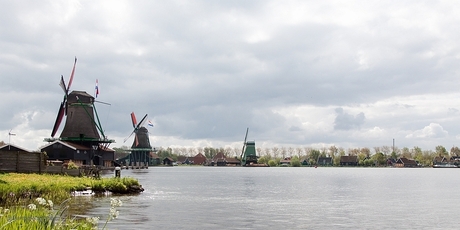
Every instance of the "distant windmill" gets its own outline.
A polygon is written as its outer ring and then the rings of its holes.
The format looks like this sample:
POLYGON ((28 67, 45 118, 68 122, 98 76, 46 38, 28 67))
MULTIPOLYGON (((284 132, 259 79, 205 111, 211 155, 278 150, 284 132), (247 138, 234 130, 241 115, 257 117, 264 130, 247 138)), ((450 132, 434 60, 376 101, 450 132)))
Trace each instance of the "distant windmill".
POLYGON ((128 160, 128 163, 132 165, 133 168, 138 168, 147 167, 150 163, 150 153, 152 150, 149 139, 148 130, 143 126, 147 120, 148 113, 143 117, 138 124, 134 111, 131 114, 131 119, 133 127, 134 128, 130 135, 123 141, 126 142, 134 133, 134 140, 131 148, 131 152, 124 160, 128 160))
POLYGON ((242 152, 240 158, 241 156, 241 165, 244 166, 248 166, 252 165, 257 164, 257 158, 255 146, 255 142, 253 141, 247 141, 248 129, 250 128, 247 128, 247 129, 244 141, 243 146, 242 152))
POLYGON ((132 132, 124 141, 125 142, 135 133, 135 137, 133 143, 132 148, 147 148, 151 149, 147 128, 144 127, 144 125, 147 120, 147 118, 148 114, 147 114, 143 117, 139 123, 138 123, 135 115, 133 111, 131 114, 131 119, 134 130, 132 132))

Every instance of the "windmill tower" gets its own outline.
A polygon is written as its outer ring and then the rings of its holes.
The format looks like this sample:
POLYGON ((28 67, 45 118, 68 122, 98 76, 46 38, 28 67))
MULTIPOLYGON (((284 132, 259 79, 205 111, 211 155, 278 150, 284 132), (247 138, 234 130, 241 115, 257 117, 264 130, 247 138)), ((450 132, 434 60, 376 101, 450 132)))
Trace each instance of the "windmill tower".
POLYGON ((248 129, 247 127, 247 129, 243 145, 243 147, 241 155, 241 165, 243 166, 247 166, 256 165, 257 163, 257 158, 255 146, 255 142, 253 141, 247 141, 248 129))
POLYGON ((134 112, 131 112, 131 118, 132 124, 134 129, 129 137, 125 139, 125 141, 131 137, 134 133, 134 138, 133 143, 131 147, 131 152, 128 157, 128 163, 134 168, 141 168, 145 167, 147 168, 150 162, 150 153, 152 150, 149 139, 148 129, 144 125, 147 120, 148 113, 143 117, 139 123, 138 123, 134 112))
MULTIPOLYGON (((75 91, 69 92, 74 76, 77 59, 75 58, 74 65, 69 80, 68 85, 65 84, 63 76, 61 75, 60 85, 64 92, 64 97, 59 107, 58 113, 51 134, 51 138, 46 138, 45 141, 52 142, 58 141, 62 145, 70 146, 74 152, 59 150, 52 150, 48 148, 47 151, 52 151, 52 153, 47 153, 55 158, 62 158, 62 160, 75 160, 83 163, 81 164, 102 165, 102 160, 110 161, 110 157, 103 157, 109 145, 115 140, 109 140, 105 135, 101 126, 94 104, 96 98, 83 91, 75 91), (65 125, 61 133, 59 138, 54 138, 64 117, 66 117, 65 125)), ((111 159, 113 162, 113 155, 111 159)))

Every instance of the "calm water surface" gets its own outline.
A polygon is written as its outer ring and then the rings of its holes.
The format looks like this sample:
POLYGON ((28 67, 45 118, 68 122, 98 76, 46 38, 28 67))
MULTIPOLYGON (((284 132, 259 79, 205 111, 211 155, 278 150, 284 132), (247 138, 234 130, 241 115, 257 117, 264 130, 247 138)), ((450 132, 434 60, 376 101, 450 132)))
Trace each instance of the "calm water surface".
MULTIPOLYGON (((119 218, 109 223, 109 229, 456 229, 460 228, 460 169, 434 169, 430 168, 416 169, 382 168, 300 168, 287 167, 279 168, 207 167, 152 167, 148 169, 136 170, 122 170, 122 177, 133 177, 138 179, 145 189, 141 195, 117 197, 123 201, 119 218)), ((85 197, 76 202, 81 205, 87 205, 89 216, 101 216, 101 222, 105 218, 110 206, 110 197, 85 197)))

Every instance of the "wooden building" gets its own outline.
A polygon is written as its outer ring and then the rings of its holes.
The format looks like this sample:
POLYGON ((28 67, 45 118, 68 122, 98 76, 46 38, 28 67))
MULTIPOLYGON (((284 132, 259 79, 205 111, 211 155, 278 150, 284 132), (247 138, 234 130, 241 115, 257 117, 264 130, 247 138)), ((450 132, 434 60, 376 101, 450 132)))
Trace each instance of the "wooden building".
POLYGON ((358 157, 356 156, 341 156, 340 161, 340 165, 343 166, 357 166, 358 164, 358 157))
POLYGON ((333 162, 332 157, 319 157, 317 161, 317 165, 324 166, 332 166, 333 164, 333 162))
POLYGON ((416 161, 411 159, 409 159, 402 157, 403 158, 399 158, 394 165, 396 167, 407 167, 405 168, 410 167, 408 168, 418 167, 418 165, 416 161))
POLYGON ((45 152, 47 155, 49 160, 56 160, 66 162, 73 161, 77 166, 88 165, 92 165, 99 166, 110 167, 114 166, 114 161, 115 151, 111 149, 106 148, 101 145, 90 146, 77 144, 72 142, 57 140, 40 148, 40 152, 45 152))

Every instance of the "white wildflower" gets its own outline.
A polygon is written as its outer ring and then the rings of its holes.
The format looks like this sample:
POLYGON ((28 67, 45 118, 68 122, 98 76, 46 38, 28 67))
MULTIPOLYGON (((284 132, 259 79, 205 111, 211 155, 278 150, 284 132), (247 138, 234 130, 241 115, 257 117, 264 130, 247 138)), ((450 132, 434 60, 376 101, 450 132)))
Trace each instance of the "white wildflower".
POLYGON ((89 217, 85 219, 87 220, 86 221, 93 225, 97 225, 99 220, 99 217, 89 217))
POLYGON ((39 205, 46 206, 47 205, 47 201, 43 198, 39 197, 35 199, 37 200, 35 201, 37 201, 39 205))
POLYGON ((111 207, 118 207, 122 206, 122 201, 118 199, 112 198, 111 199, 111 207))
POLYGON ((116 219, 118 217, 119 213, 120 212, 115 209, 117 208, 112 207, 111 209, 110 207, 109 220, 114 219, 116 219))
POLYGON ((51 200, 48 200, 48 205, 50 208, 51 209, 52 209, 54 204, 53 203, 51 200))
POLYGON ((36 208, 37 208, 35 204, 30 204, 27 206, 29 210, 36 210, 36 208))

